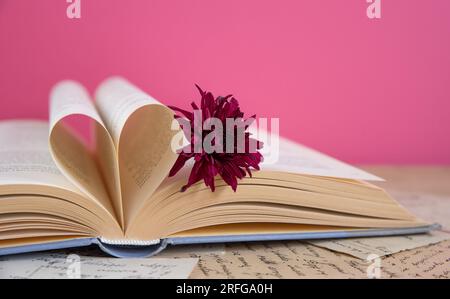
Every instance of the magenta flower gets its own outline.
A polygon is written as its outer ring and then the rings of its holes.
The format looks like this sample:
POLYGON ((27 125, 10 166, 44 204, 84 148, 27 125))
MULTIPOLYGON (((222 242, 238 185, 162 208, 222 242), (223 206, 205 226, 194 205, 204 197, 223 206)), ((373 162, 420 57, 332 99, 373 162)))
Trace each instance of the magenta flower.
POLYGON ((190 103, 195 112, 190 112, 179 108, 170 106, 173 110, 183 114, 175 116, 179 121, 190 144, 181 150, 177 159, 174 165, 170 171, 169 176, 174 176, 185 164, 189 160, 193 158, 195 162, 192 168, 187 184, 182 187, 182 192, 191 186, 201 180, 213 191, 215 190, 215 176, 220 175, 225 182, 236 192, 238 182, 237 179, 241 179, 247 175, 252 176, 251 169, 259 170, 259 164, 264 159, 258 150, 262 148, 263 143, 250 137, 251 133, 247 132, 248 127, 254 120, 256 116, 243 120, 244 113, 240 111, 239 104, 237 100, 231 95, 225 97, 219 96, 216 99, 211 92, 206 92, 196 85, 201 95, 201 104, 199 109, 195 102, 190 103), (211 130, 203 128, 203 122, 207 121, 212 118, 218 119, 222 125, 222 134, 212 135, 216 137, 211 139, 211 144, 224 150, 205 151, 205 148, 197 148, 199 141, 202 145, 207 135, 211 136, 211 132, 217 133, 216 127, 211 126, 211 130), (197 115, 200 115, 202 120, 201 127, 196 129, 196 120, 197 115), (183 127, 183 115, 190 125, 190 130, 183 127), (234 126, 227 126, 227 119, 234 121, 234 126), (245 138, 239 142, 237 138, 245 138), (240 128, 242 134, 237 133, 240 128))

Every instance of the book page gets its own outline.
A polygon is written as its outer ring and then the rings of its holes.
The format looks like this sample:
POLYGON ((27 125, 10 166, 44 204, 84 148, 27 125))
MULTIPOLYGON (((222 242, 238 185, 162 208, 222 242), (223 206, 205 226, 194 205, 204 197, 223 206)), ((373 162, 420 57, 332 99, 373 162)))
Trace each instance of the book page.
POLYGON ((15 185, 37 185, 52 186, 69 190, 82 195, 81 191, 72 184, 67 179, 60 171, 54 162, 48 148, 48 136, 49 126, 47 122, 35 120, 10 120, 10 121, 0 121, 0 185, 4 185, 8 184, 15 185))
MULTIPOLYGON (((121 209, 120 192, 114 184, 115 179, 109 180, 103 180, 101 171, 97 165, 95 156, 87 147, 83 142, 69 127, 65 125, 64 120, 70 116, 77 115, 88 118, 93 121, 96 128, 96 133, 100 135, 103 140, 108 140, 109 137, 101 119, 90 100, 87 92, 79 83, 72 81, 62 81, 52 89, 50 97, 50 134, 49 139, 50 151, 56 164, 64 175, 74 184, 84 192, 92 199, 97 201, 114 215, 117 214, 120 222, 121 209), (104 182, 109 182, 110 189, 108 194, 107 184, 104 182)), ((115 159, 114 148, 111 142, 108 154, 103 154, 97 155, 105 159, 110 156, 110 160, 99 164, 114 164, 115 159)), ((114 176, 114 171, 109 175, 114 176)))
MULTIPOLYGON (((264 161, 261 165, 261 169, 266 170, 280 171, 311 175, 359 180, 378 181, 383 181, 383 179, 376 176, 365 171, 352 166, 319 152, 297 143, 279 136, 279 143, 275 142, 270 138, 265 137, 267 132, 261 130, 260 135, 264 137, 260 140, 264 142, 263 154, 264 156, 264 161)), ((253 130, 254 134, 257 131, 253 130)))
POLYGON ((145 203, 167 175, 177 156, 171 148, 171 141, 176 132, 170 129, 174 120, 172 111, 127 81, 121 78, 113 77, 103 82, 96 91, 96 102, 97 108, 107 128, 111 135, 118 152, 120 175, 125 223, 125 227, 128 227, 134 216, 138 212, 140 207, 145 203))

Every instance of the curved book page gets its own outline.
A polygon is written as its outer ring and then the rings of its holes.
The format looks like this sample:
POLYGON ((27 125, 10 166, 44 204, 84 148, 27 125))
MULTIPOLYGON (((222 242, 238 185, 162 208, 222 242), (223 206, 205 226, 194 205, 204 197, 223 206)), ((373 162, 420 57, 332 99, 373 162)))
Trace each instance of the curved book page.
POLYGON ((176 159, 177 155, 171 148, 172 137, 179 131, 179 126, 174 130, 170 129, 175 119, 173 112, 168 108, 124 79, 117 77, 113 77, 104 81, 98 88, 96 92, 96 106, 112 138, 118 153, 120 180, 123 202, 123 210, 126 230, 139 210, 165 178, 176 159))
POLYGON ((123 234, 120 227, 111 214, 98 200, 88 196, 70 181, 60 170, 55 163, 49 150, 48 138, 49 126, 47 122, 33 120, 0 121, 0 243, 6 240, 17 238, 21 239, 56 235, 79 235, 119 237, 123 234))
POLYGON ((89 97, 88 93, 79 83, 72 81, 62 81, 52 89, 50 97, 50 124, 49 145, 54 161, 64 175, 75 185, 91 198, 97 201, 111 212, 123 226, 123 218, 118 169, 115 149, 111 138, 89 97), (97 154, 92 153, 83 142, 63 121, 67 118, 74 115, 83 116, 93 121, 97 140, 97 154))

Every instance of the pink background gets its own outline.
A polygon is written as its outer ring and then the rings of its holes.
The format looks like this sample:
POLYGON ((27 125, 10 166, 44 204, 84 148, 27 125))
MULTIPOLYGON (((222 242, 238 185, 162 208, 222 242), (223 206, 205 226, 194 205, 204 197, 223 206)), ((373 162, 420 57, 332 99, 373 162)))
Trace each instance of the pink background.
POLYGON ((29 117, 48 118, 48 93, 51 86, 60 79, 71 78, 82 82, 92 91, 101 80, 112 74, 123 75, 164 103, 186 106, 188 100, 197 99, 194 83, 217 94, 233 93, 240 101, 244 110, 262 117, 280 117, 282 134, 350 162, 363 163, 441 163, 450 164, 450 0, 382 0, 382 19, 373 21, 366 17, 367 0, 312 0, 272 1, 254 0, 162 1, 136 0, 82 0, 82 19, 72 21, 66 17, 66 0, 0 0, 0 119, 29 117))

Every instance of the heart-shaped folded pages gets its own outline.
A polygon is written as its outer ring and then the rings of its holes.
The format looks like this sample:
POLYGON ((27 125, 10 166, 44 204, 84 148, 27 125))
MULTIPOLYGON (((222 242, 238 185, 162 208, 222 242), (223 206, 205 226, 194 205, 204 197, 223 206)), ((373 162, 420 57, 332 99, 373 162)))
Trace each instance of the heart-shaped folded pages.
POLYGON ((124 231, 139 210, 167 175, 177 156, 171 147, 172 138, 179 130, 178 123, 173 121, 173 112, 169 109, 122 78, 114 77, 103 82, 97 89, 95 105, 89 98, 87 91, 79 84, 73 81, 64 81, 56 85, 51 92, 50 101, 50 149, 57 165, 67 178, 90 197, 111 212, 115 214, 124 231), (95 134, 95 150, 90 150, 80 138, 65 124, 65 120, 75 115, 92 120, 95 134))

